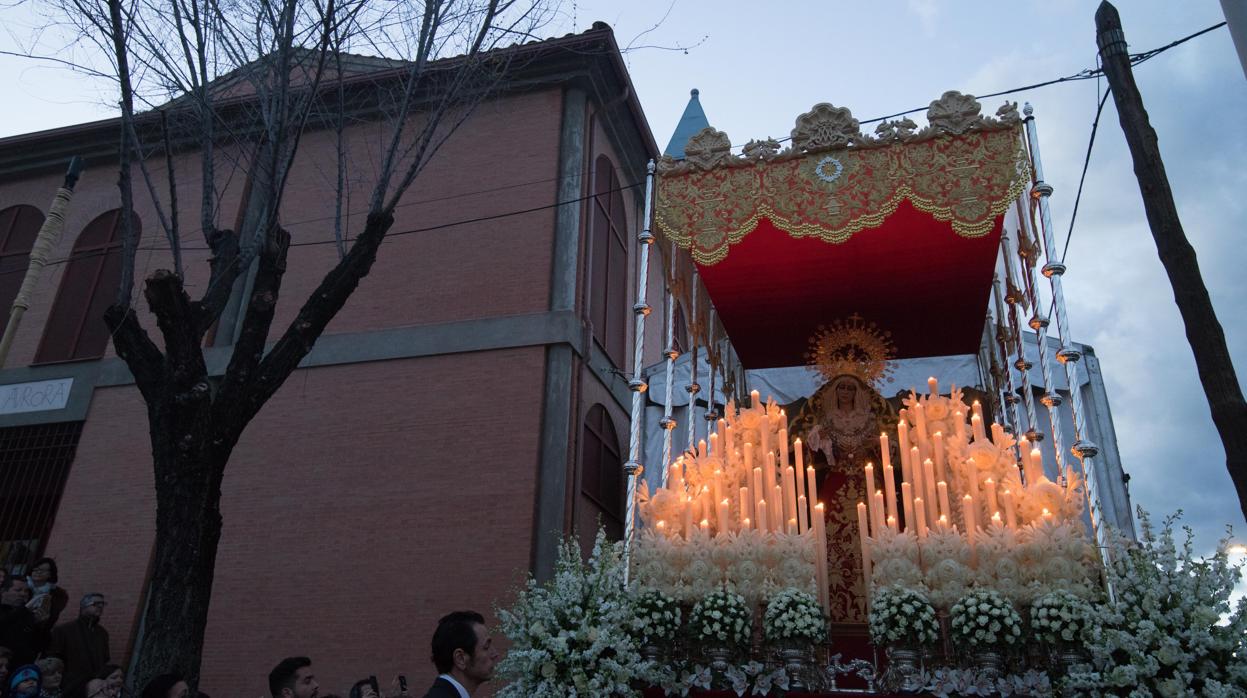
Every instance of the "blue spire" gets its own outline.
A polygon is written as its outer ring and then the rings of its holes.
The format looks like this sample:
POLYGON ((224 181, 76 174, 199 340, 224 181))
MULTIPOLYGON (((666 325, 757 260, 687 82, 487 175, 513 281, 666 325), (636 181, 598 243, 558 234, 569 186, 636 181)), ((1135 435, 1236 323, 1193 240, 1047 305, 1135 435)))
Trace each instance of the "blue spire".
POLYGON ((684 148, 690 138, 710 125, 699 101, 699 90, 694 88, 690 93, 690 99, 665 150, 664 154, 680 160, 684 157, 684 148))

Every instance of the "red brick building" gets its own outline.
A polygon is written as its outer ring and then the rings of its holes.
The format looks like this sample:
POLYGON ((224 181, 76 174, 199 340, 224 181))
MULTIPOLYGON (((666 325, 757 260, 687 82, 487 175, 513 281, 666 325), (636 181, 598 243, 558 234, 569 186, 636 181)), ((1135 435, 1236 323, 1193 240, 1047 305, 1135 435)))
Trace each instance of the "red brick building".
MULTIPOLYGON (((356 678, 406 672, 417 687, 432 675, 427 642, 439 614, 466 606, 488 612, 533 570, 549 569, 561 533, 592 528, 599 517, 614 531, 622 530, 622 461, 626 459, 633 299, 645 162, 658 152, 609 28, 597 24, 591 31, 522 47, 528 53, 500 93, 483 103, 439 153, 403 201, 378 261, 305 361, 244 433, 226 472, 222 505, 223 525, 200 686, 215 696, 255 696, 264 692, 266 672, 284 655, 310 654, 324 688, 342 692, 356 678)), ((118 278, 116 120, 0 139, 0 305, 9 308, 28 252, 71 154, 87 158, 59 248, 44 275, 0 377, 0 563, 18 570, 42 553, 55 557, 71 599, 90 590, 108 594, 113 658, 125 662, 141 628, 142 602, 154 535, 153 475, 144 403, 110 344, 100 313, 112 300, 118 278)), ((316 163, 333 155, 332 134, 312 132, 304 138, 281 215, 294 240, 274 327, 283 327, 338 256, 333 245, 296 245, 332 237, 333 185, 316 163)), ((140 195, 135 206, 143 237, 136 278, 172 265, 152 205, 140 195)), ((186 283, 192 293, 207 280, 206 252, 186 241, 186 283)), ((224 321, 208 354, 209 366, 224 369, 232 334, 224 321)), ((174 160, 183 187, 197 187, 194 153, 174 160)), ((241 207, 242 178, 223 186, 222 210, 241 207)), ((662 308, 661 264, 651 264, 650 305, 662 308)), ((650 323, 645 364, 660 360, 659 323, 650 323)), ((158 181, 164 177, 164 157, 148 163, 158 181)), ((372 127, 362 123, 348 136, 365 141, 372 127)))

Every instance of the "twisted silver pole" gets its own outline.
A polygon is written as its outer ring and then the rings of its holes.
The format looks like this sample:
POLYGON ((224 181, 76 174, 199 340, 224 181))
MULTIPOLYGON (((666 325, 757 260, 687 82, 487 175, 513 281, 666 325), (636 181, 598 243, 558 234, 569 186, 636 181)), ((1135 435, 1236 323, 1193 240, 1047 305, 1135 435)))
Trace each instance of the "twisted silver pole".
POLYGON ((1074 345, 1070 332, 1061 278, 1067 269, 1062 260, 1057 260, 1055 254, 1056 248, 1049 202, 1053 189, 1044 179, 1043 168, 1038 146, 1036 126, 1032 107, 1028 102, 1024 107, 1024 119, 1036 181, 1032 189, 1032 196, 1038 200, 1042 233, 1042 244, 1046 261, 1041 273, 1048 278, 1053 299, 1055 316, 1061 347, 1056 356, 1063 366, 1069 387, 1075 430, 1075 441, 1071 450, 1078 460, 1086 490, 1087 503, 1096 540, 1103 547, 1108 545, 1107 534, 1102 519, 1102 507, 1093 459, 1099 450, 1088 434, 1077 364, 1082 358, 1082 353, 1074 345))
POLYGON ((688 411, 687 450, 694 450, 696 443, 696 419, 695 415, 696 403, 696 397, 700 390, 700 386, 697 382, 698 374, 698 348, 696 328, 698 304, 698 275, 694 268, 691 279, 691 289, 692 297, 691 302, 689 326, 693 330, 690 334, 692 345, 690 368, 690 383, 685 387, 689 394, 688 411))
POLYGON ((707 426, 707 441, 711 440, 709 435, 715 433, 715 422, 719 416, 715 400, 716 380, 718 373, 715 358, 715 317, 713 308, 707 308, 706 312, 708 340, 706 349, 706 353, 709 369, 709 388, 707 402, 707 410, 704 416, 707 426))
POLYGON ((1043 434, 1036 429, 1037 419, 1029 371, 1033 364, 1027 358, 1024 339, 1021 332, 1022 316, 1021 298, 1016 295, 1019 289, 1014 279, 1013 256, 1009 237, 1006 233, 1001 240, 1001 251, 1007 279, 1009 283, 1005 299, 1009 307, 1009 326, 1015 343, 1017 356, 1013 366, 1019 371, 1022 387, 1022 394, 1028 429, 1025 435, 1030 443, 1036 444, 1042 440, 1043 434))
MULTIPOLYGON (((663 436, 662 468, 661 479, 663 487, 667 487, 671 460, 672 431, 678 425, 672 414, 674 363, 680 354, 675 348, 674 328, 675 298, 671 292, 670 278, 668 280, 665 296, 666 306, 666 342, 664 352, 666 359, 666 378, 664 402, 664 416, 660 424, 664 431, 663 436)), ((674 242, 670 246, 671 251, 670 264, 674 276, 676 253, 677 248, 674 242)))
POLYGON ((649 388, 643 378, 644 358, 644 332, 645 320, 651 309, 647 302, 649 255, 654 238, 650 230, 653 204, 653 194, 656 165, 652 158, 647 164, 647 170, 644 209, 641 231, 637 239, 640 251, 638 270, 637 299, 632 309, 635 315, 634 356, 633 377, 628 386, 633 391, 629 453, 629 458, 624 467, 627 477, 627 483, 623 562, 624 566, 624 584, 628 583, 630 572, 630 552, 635 526, 636 498, 637 481, 643 469, 640 459, 643 393, 649 388))
MULTIPOLYGON (((1026 276, 1027 287, 1032 307, 1032 315, 1028 322, 1029 327, 1035 332, 1037 343, 1044 393, 1040 400, 1047 409, 1053 442, 1057 479, 1063 486, 1066 482, 1065 471, 1066 465, 1059 408, 1063 401, 1053 386, 1051 366, 1047 350, 1047 330, 1049 321, 1043 310, 1034 267, 1038 260, 1027 260, 1018 250, 1023 272, 1026 276)), ((1023 225, 1031 234, 1031 239, 1038 239, 1032 230, 1030 215, 1022 215, 1023 225)))
MULTIPOLYGON (((996 349, 1005 374, 1003 397, 1003 401, 1009 409, 1005 419, 1011 419, 1011 430, 1016 435, 1021 435, 1021 423, 1018 405, 1021 399, 1016 392, 1012 371, 1008 369, 1009 349, 1009 343, 1012 338, 1004 305, 1000 279, 998 274, 993 274, 993 295, 995 314, 995 329, 996 349)), ((1027 454, 1019 454, 1019 458, 1024 458, 1027 454)))

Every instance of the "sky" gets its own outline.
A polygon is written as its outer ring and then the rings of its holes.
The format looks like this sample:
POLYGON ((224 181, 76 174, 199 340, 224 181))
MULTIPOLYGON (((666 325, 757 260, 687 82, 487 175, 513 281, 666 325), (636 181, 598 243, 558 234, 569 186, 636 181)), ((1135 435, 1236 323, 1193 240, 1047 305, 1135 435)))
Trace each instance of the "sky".
MULTIPOLYGON (((580 0, 566 3, 547 36, 585 30, 597 19, 612 25, 656 141, 664 147, 695 87, 711 124, 739 144, 755 138, 787 136, 796 117, 820 101, 848 107, 861 121, 925 105, 948 90, 985 94, 1049 80, 1095 66, 1094 1, 1064 0, 1024 3, 918 0, 883 2, 775 2, 637 0, 627 3, 580 0)), ((1065 287, 1071 328, 1077 340, 1093 346, 1101 361, 1132 500, 1158 517, 1182 508, 1202 550, 1209 550, 1232 524, 1240 541, 1247 542, 1247 531, 1172 294, 1149 231, 1112 99, 1105 106, 1066 263, 1065 287)), ((1247 299, 1247 247, 1239 238, 1247 227, 1247 130, 1240 128, 1247 110, 1247 81, 1226 27, 1165 52, 1134 70, 1159 142, 1184 228, 1195 249, 1241 379, 1247 372, 1247 323, 1238 305, 1247 299)), ((114 116, 109 85, 50 65, 0 54, 0 90, 9 106, 0 116, 0 137, 114 116)), ((1009 95, 1009 99, 1034 105, 1045 172, 1055 191, 1051 203, 1058 239, 1064 241, 1102 82, 1088 79, 1009 95)), ((1118 2, 1131 52, 1153 49, 1224 20, 1216 0, 1118 2)), ((25 23, 9 20, 0 51, 30 39, 25 23)), ((985 99, 983 111, 991 115, 1005 97, 985 99)))

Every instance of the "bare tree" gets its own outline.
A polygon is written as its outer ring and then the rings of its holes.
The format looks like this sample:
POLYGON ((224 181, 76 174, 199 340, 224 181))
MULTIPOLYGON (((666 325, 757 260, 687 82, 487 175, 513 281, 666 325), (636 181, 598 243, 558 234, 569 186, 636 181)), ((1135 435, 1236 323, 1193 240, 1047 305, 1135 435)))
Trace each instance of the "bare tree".
POLYGON ((519 50, 498 47, 530 35, 552 15, 544 3, 501 0, 57 0, 64 18, 79 37, 94 40, 116 76, 121 111, 119 188, 125 226, 124 277, 115 303, 105 314, 117 353, 127 364, 147 405, 157 496, 156 542, 134 680, 138 686, 173 665, 182 668, 196 686, 222 521, 219 508, 222 479, 233 450, 245 428, 305 356, 369 270, 393 221, 395 208, 439 148, 506 73, 519 50), (283 197, 303 135, 316 128, 333 131, 336 142, 336 216, 323 238, 337 242, 339 259, 272 344, 269 337, 292 239, 279 220, 283 197), (130 171, 136 166, 169 245, 174 269, 154 271, 144 282, 144 296, 159 329, 158 341, 149 336, 131 302, 137 240, 129 226, 134 194, 130 171), (350 231, 344 203, 348 184, 344 125, 357 117, 385 123, 387 130, 361 230, 350 231), (187 200, 173 175, 175 153, 199 159, 198 226, 210 254, 207 287, 193 300, 185 285, 178 200, 187 200), (223 376, 209 375, 203 349, 207 333, 219 322, 219 332, 233 332, 233 350, 223 376), (220 224, 222 180, 248 182, 239 230, 220 224), (345 68, 347 51, 393 58, 388 67, 373 60, 366 71, 345 68), (154 154, 163 154, 168 177, 160 183, 146 165, 154 154))

